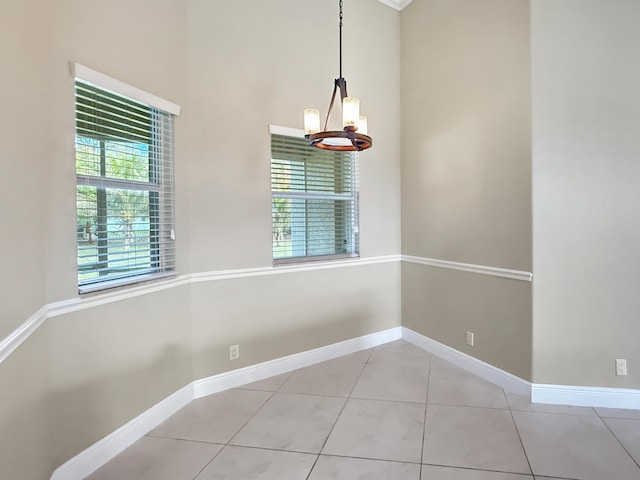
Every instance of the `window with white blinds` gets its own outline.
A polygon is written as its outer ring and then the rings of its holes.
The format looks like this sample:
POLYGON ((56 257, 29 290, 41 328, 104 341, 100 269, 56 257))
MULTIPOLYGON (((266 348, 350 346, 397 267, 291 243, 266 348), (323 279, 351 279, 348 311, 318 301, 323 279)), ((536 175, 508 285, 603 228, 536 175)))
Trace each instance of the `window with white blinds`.
POLYGON ((174 193, 174 144, 174 115, 76 78, 75 112, 76 120, 77 230, 78 285, 81 293, 98 290, 154 278, 175 270, 174 193))
POLYGON ((359 256, 358 208, 358 170, 356 154, 351 152, 333 152, 310 147, 305 138, 271 134, 271 168, 273 255, 274 263, 317 260, 359 256))

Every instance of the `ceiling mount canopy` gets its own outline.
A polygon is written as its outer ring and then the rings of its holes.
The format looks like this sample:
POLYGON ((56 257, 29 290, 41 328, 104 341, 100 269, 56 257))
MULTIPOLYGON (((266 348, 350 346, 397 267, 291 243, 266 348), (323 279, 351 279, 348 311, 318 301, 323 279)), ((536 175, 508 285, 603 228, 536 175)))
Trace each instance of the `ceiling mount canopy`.
POLYGON ((326 150, 339 151, 361 151, 372 147, 372 138, 367 135, 367 118, 360 115, 360 103, 358 98, 348 96, 346 82, 342 74, 342 38, 343 16, 343 1, 339 0, 339 78, 335 79, 333 91, 323 129, 320 131, 320 112, 316 109, 305 109, 304 114, 304 122, 305 136, 314 147, 326 150), (338 90, 341 98, 343 121, 343 130, 327 131, 329 120, 338 90))

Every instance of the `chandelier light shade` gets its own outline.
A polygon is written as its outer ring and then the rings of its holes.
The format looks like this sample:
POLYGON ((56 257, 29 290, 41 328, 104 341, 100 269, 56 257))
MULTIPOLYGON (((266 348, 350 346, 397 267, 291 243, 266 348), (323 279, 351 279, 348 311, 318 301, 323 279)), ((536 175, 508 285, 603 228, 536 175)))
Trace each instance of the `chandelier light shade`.
POLYGON ((342 51, 343 1, 339 0, 339 25, 340 71, 339 78, 334 80, 334 87, 323 129, 321 127, 320 112, 316 109, 304 109, 304 124, 305 136, 314 147, 326 150, 341 151, 361 151, 372 147, 372 139, 368 134, 367 118, 360 115, 360 102, 358 98, 348 96, 346 82, 342 75, 342 51), (331 131, 327 130, 329 120, 338 90, 340 92, 343 130, 331 131))

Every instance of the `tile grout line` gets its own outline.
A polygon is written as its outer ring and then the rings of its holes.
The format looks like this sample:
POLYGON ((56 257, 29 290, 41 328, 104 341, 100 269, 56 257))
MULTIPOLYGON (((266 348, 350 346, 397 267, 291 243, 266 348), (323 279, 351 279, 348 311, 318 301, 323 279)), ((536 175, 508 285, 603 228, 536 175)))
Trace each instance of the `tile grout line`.
POLYGON ((422 479, 422 475, 424 456, 424 449, 426 433, 426 421, 428 401, 430 387, 431 377, 431 365, 433 355, 430 355, 429 358, 428 372, 427 383, 427 390, 425 396, 425 403, 423 423, 423 428, 421 449, 420 456, 420 479, 422 479))
POLYGON ((270 392, 271 394, 253 414, 247 419, 231 438, 226 442, 225 447, 229 445, 234 446, 233 441, 236 437, 244 428, 264 407, 276 394, 278 392, 270 392))
POLYGON ((503 395, 504 395, 506 404, 508 408, 509 414, 511 418, 519 440, 529 468, 531 473, 532 478, 535 478, 534 475, 530 460, 523 442, 519 429, 512 411, 510 403, 509 403, 507 395, 504 389, 502 389, 503 395))
POLYGON ((198 478, 202 473, 217 457, 226 447, 228 445, 224 445, 219 450, 207 463, 203 466, 193 478, 192 480, 197 480, 198 478))
MULTIPOLYGON (((431 466, 455 470, 462 470, 474 472, 482 472, 495 473, 520 476, 529 478, 529 477, 533 478, 533 475, 528 474, 509 471, 490 469, 484 469, 475 467, 461 466, 454 466, 445 464, 431 463, 426 463, 425 466, 431 466)), ((555 480, 578 480, 580 479, 575 479, 560 477, 538 477, 541 478, 552 478, 555 480)))
POLYGON ((238 430, 224 445, 202 469, 198 473, 192 480, 196 480, 202 473, 215 459, 219 455, 230 445, 230 443, 237 435, 246 425, 266 404, 275 394, 273 391, 271 394, 262 404, 238 430))
MULTIPOLYGON (((600 420, 605 426, 607 429, 613 436, 619 444, 640 470, 640 464, 630 453, 622 442, 608 424, 605 419, 606 417, 602 418, 596 409, 596 414, 600 420)), ((627 419, 617 419, 620 420, 629 420, 627 419)), ((634 419, 629 419, 632 420, 634 419)))
POLYGON ((315 461, 306 478, 306 480, 310 480, 309 479, 325 447, 327 442, 336 426, 347 404, 350 399, 352 394, 364 371, 369 362, 369 359, 376 347, 372 349, 367 359, 363 364, 362 368, 349 393, 334 423, 324 441, 318 453, 315 461))

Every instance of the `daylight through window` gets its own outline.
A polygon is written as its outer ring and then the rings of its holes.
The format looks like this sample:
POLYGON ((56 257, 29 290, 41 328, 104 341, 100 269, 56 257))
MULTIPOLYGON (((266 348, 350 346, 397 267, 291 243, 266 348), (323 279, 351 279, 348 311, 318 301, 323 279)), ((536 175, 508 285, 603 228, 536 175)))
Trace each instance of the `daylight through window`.
POLYGON ((85 82, 76 79, 76 140, 78 284, 82 292, 148 279, 163 273, 170 272, 175 269, 173 178, 173 115, 85 82))
POLYGON ((358 179, 357 156, 351 152, 332 152, 310 147, 304 138, 272 134, 272 154, 271 165, 273 260, 278 263, 359 256, 358 210, 358 179))

